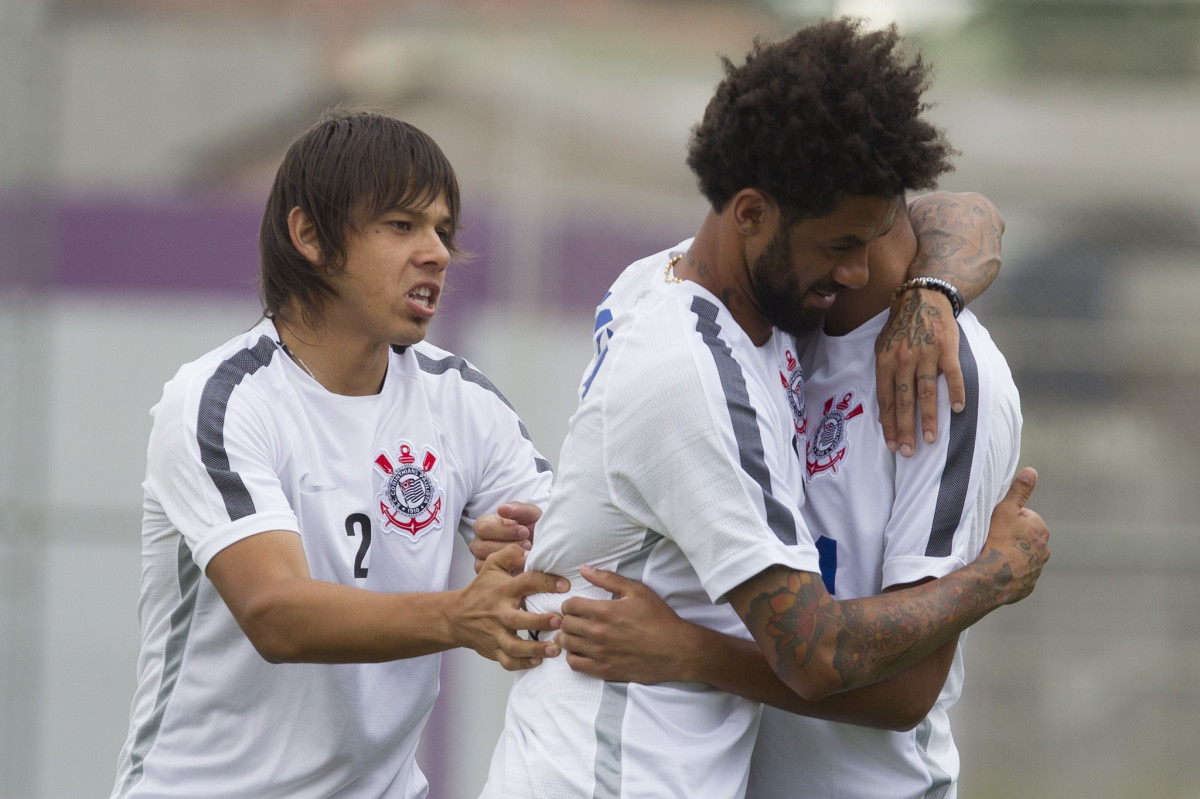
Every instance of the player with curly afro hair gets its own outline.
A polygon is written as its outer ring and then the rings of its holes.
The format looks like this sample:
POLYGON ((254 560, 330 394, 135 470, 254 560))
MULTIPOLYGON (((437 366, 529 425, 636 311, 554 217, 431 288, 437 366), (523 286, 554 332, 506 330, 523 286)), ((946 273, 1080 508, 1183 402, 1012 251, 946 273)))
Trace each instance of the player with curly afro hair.
MULTIPOLYGON (((951 390, 941 403, 937 363, 960 365, 956 321, 962 284, 918 271, 925 289, 908 285, 930 218, 942 227, 933 249, 951 277, 975 270, 974 249, 998 262, 1000 224, 984 210, 922 216, 912 225, 904 194, 931 186, 949 167, 950 148, 938 130, 921 119, 927 71, 922 61, 901 55, 895 28, 865 34, 857 21, 822 22, 777 45, 757 44, 742 67, 731 66, 694 135, 689 159, 711 204, 693 237, 627 266, 595 312, 594 353, 583 379, 546 510, 511 502, 477 521, 470 547, 480 568, 512 541, 530 541, 525 569, 566 577, 568 594, 528 598, 527 610, 563 614, 554 642, 565 651, 515 680, 481 799, 691 796, 730 799, 749 796, 750 759, 764 699, 789 712, 827 713, 889 730, 913 729, 908 709, 941 691, 931 653, 953 656, 959 631, 1031 590, 1048 555, 1044 522, 1022 507, 1034 484, 1031 469, 992 516, 983 556, 961 556, 922 584, 873 595, 835 591, 835 581, 861 551, 864 571, 882 562, 883 524, 852 532, 877 537, 855 551, 803 516, 809 491, 857 491, 851 506, 834 496, 831 515, 849 529, 868 507, 887 515, 893 474, 912 492, 911 464, 951 447, 951 390), (930 389, 942 449, 893 447, 866 400, 874 386, 886 399, 930 389), (839 343, 855 382, 805 400, 810 374, 809 348, 861 324, 863 314, 877 327, 839 343), (861 479, 809 479, 808 443, 836 440, 821 468, 858 468, 861 479), (907 346, 936 355, 908 376, 876 369, 887 353, 907 346), (877 362, 872 342, 895 306, 902 320, 877 362), (877 702, 854 692, 894 678, 905 685, 877 702), (868 444, 843 444, 847 419, 868 444)), ((805 790, 823 769, 857 776, 860 763, 815 764, 794 777, 781 795, 843 796, 841 790, 805 790)), ((898 495, 898 503, 942 513, 941 469, 931 464, 919 501, 898 495)), ((931 560, 931 535, 923 520, 913 526, 917 560, 931 560)), ((956 507, 945 518, 987 519, 956 507)), ((912 762, 931 775, 914 741, 912 762)), ((954 539, 982 542, 983 529, 954 539)), ((900 796, 884 787, 870 795, 900 796)))
POLYGON ((860 20, 841 18, 805 27, 786 40, 771 44, 758 39, 741 67, 726 58, 722 58, 726 74, 707 107, 702 121, 692 129, 687 163, 699 179, 700 188, 715 210, 722 211, 738 190, 752 186, 769 194, 790 219, 823 216, 831 211, 837 194, 894 197, 910 189, 933 189, 939 176, 950 170, 953 151, 942 132, 920 116, 929 106, 920 99, 929 82, 929 70, 919 53, 906 58, 895 24, 883 30, 863 32, 860 20))

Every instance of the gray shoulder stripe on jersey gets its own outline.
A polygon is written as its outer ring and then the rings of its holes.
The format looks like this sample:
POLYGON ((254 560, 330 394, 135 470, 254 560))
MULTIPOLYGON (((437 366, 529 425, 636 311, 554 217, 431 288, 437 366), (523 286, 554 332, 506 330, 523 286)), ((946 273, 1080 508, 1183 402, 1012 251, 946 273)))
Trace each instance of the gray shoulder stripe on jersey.
POLYGON ((136 731, 130 753, 131 768, 122 784, 119 796, 125 796, 140 780, 144 773, 145 757, 153 745, 161 728, 163 719, 177 682, 194 612, 200 578, 200 571, 184 538, 180 534, 177 552, 177 562, 180 599, 170 616, 170 625, 164 649, 164 662, 153 710, 150 715, 136 731))
POLYGON ((944 557, 952 554, 953 538, 959 526, 966 503, 974 456, 976 433, 979 420, 979 377, 978 366, 965 333, 959 324, 959 359, 964 381, 966 400, 963 411, 951 414, 945 463, 940 481, 931 530, 925 554, 929 557, 944 557))
MULTIPOLYGON (((628 683, 604 682, 594 727, 596 740, 596 752, 593 766, 595 783, 592 799, 620 799, 623 772, 622 749, 623 719, 628 700, 628 683)), ((614 569, 619 575, 638 582, 642 581, 646 563, 655 547, 664 538, 661 534, 648 529, 639 549, 631 555, 621 560, 614 569)))
MULTIPOLYGON (((430 374, 440 375, 452 371, 458 372, 463 381, 477 385, 493 394, 516 415, 515 409, 507 399, 485 375, 470 366, 463 357, 450 355, 440 359, 434 359, 418 351, 414 351, 420 369, 430 374)), ((535 457, 536 471, 540 473, 551 471, 550 463, 542 457, 535 457)), ((518 428, 523 438, 532 443, 530 435, 521 419, 517 416, 518 428)))
POLYGON ((716 322, 718 307, 713 303, 698 296, 693 298, 691 309, 697 316, 696 329, 701 335, 713 358, 723 389, 742 468, 759 486, 763 494, 768 525, 778 538, 786 544, 795 545, 797 536, 795 515, 773 495, 771 476, 765 462, 765 455, 757 420, 757 415, 750 401, 743 373, 740 366, 732 356, 732 350, 721 337, 721 328, 716 322))
POLYGON ((253 347, 240 350, 221 363, 206 383, 201 396, 197 421, 197 438, 202 462, 214 484, 220 493, 231 522, 253 514, 255 510, 254 503, 239 474, 231 470, 224 440, 225 418, 230 397, 243 378, 254 373, 260 368, 269 364, 278 347, 270 338, 263 335, 253 347))

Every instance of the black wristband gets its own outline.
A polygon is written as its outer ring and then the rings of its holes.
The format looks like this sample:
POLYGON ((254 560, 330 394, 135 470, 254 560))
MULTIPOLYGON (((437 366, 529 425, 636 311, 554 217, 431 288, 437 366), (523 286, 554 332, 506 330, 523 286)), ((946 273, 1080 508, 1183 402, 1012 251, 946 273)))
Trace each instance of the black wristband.
POLYGON ((951 304, 953 317, 957 318, 965 306, 964 300, 960 291, 950 282, 940 278, 925 276, 919 276, 906 281, 893 292, 890 303, 894 304, 906 291, 915 288, 923 288, 938 291, 944 294, 951 304))

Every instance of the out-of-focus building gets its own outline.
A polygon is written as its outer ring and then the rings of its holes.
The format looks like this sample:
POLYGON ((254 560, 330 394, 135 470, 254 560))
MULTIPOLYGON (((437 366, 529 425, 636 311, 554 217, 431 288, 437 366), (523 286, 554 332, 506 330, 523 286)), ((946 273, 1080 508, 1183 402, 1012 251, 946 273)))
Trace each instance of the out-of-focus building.
MULTIPOLYGON (((1006 215, 1005 269, 976 307, 1009 357, 1025 404, 1024 460, 1042 473, 1033 505, 1050 522, 1054 555, 1034 596, 985 620, 969 635, 967 684, 954 721, 964 763, 961 795, 975 797, 1192 797, 1200 795, 1200 691, 1190 677, 1200 649, 1200 546, 1200 323, 1187 312, 1200 298, 1200 160, 1192 146, 1200 125, 1200 4, 1178 0, 1028 0, 927 2, 534 0, 0 0, 0 604, 0 797, 35 799, 100 795, 110 788, 135 681, 140 499, 149 410, 174 368, 255 322, 256 227, 269 180, 287 144, 323 109, 340 101, 381 104, 433 134, 461 172, 472 261, 451 267, 449 295, 430 337, 478 363, 517 406, 544 453, 555 461, 590 345, 591 309, 626 262, 689 236, 705 210, 683 161, 686 138, 721 74, 718 54, 738 60, 756 35, 777 36, 805 20, 842 12, 898 21, 934 63, 933 114, 962 153, 944 188, 985 192, 1006 215)), ((422 756, 438 799, 472 796, 482 782, 510 677, 471 653, 447 656, 443 693, 422 756)))

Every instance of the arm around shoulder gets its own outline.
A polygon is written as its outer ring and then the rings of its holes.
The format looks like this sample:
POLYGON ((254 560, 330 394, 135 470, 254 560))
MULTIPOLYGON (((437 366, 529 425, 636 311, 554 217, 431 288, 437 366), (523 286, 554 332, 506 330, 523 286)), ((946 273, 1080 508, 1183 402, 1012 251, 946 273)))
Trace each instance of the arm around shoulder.
POLYGON ((996 206, 984 195, 976 193, 957 193, 938 191, 912 198, 908 204, 909 216, 918 239, 918 252, 908 272, 908 278, 924 276, 947 280, 958 289, 967 303, 980 296, 994 280, 1001 266, 1001 242, 1005 227, 1004 220, 996 206))
POLYGON ((1001 264, 1000 247, 1005 224, 994 204, 981 194, 936 192, 909 200, 909 219, 917 239, 917 249, 905 276, 910 279, 893 294, 889 319, 876 341, 877 369, 877 394, 884 435, 890 449, 911 456, 915 443, 914 411, 919 408, 920 426, 927 444, 936 438, 937 414, 935 403, 937 374, 945 374, 953 410, 961 410, 965 401, 964 379, 958 359, 959 341, 955 318, 963 305, 978 297, 994 280, 1001 264))

